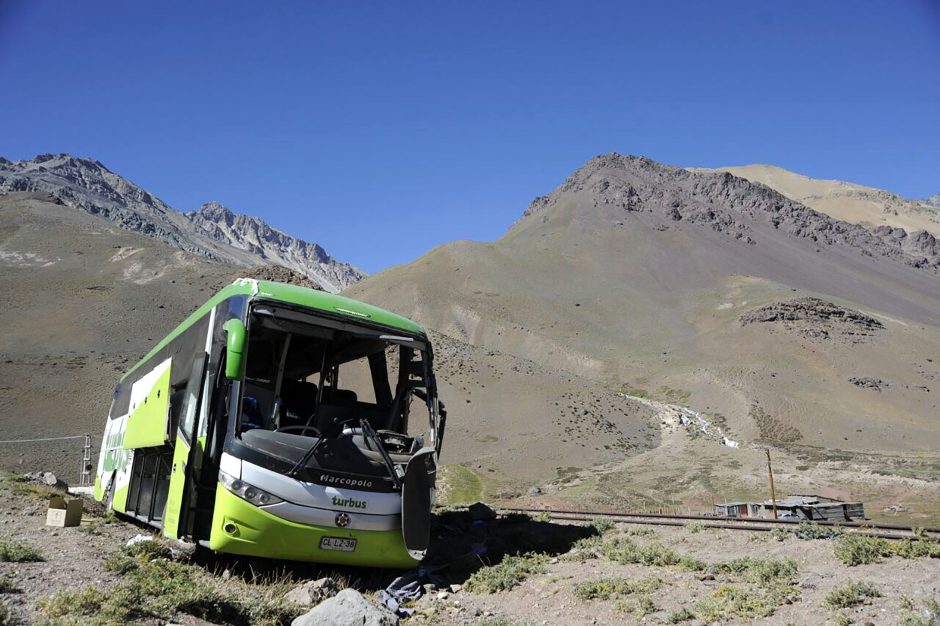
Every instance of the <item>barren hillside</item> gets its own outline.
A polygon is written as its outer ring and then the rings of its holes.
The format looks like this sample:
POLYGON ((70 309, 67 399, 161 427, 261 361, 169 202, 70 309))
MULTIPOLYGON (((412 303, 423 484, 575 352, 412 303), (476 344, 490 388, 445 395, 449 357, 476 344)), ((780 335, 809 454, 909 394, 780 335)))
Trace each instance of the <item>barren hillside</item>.
MULTIPOLYGON (((347 290, 349 295, 391 308, 452 336, 485 348, 494 348, 598 380, 611 388, 689 406, 726 425, 733 438, 749 446, 772 444, 783 452, 812 459, 809 463, 793 460, 792 468, 829 462, 833 451, 848 450, 853 458, 878 451, 890 454, 934 454, 940 442, 935 423, 940 362, 940 292, 937 240, 932 235, 869 229, 830 218, 769 189, 728 174, 689 172, 640 158, 609 155, 593 159, 548 196, 537 198, 510 232, 494 243, 457 242, 435 249, 416 262, 384 271, 347 290), (799 320, 766 313, 766 307, 803 312, 799 320), (815 297, 820 304, 805 308, 792 302, 815 297), (846 320, 877 320, 857 328, 846 320)), ((668 460, 672 467, 637 488, 646 490, 665 474, 685 475, 688 481, 665 484, 705 501, 716 496, 702 480, 701 454, 694 446, 687 456, 661 449, 635 459, 641 472, 655 474, 653 459, 668 460)), ((712 469, 728 464, 726 491, 739 491, 742 481, 736 462, 755 472, 752 490, 760 479, 759 459, 742 451, 723 454, 708 465, 712 469)), ((821 489, 827 481, 800 480, 796 473, 792 488, 821 489)), ((918 475, 932 480, 928 458, 918 475)))

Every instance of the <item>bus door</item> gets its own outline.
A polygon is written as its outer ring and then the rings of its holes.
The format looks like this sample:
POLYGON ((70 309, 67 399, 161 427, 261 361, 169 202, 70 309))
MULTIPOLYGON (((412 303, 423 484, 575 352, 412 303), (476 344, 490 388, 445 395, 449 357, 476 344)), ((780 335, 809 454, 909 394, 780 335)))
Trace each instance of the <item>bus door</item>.
POLYGON ((206 365, 206 354, 204 353, 192 361, 192 370, 184 389, 174 394, 174 398, 179 404, 180 408, 170 475, 169 493, 167 498, 163 526, 163 532, 165 536, 176 539, 189 534, 188 515, 195 483, 195 473, 197 466, 201 464, 201 459, 196 457, 203 451, 196 440, 201 414, 200 408, 206 365))

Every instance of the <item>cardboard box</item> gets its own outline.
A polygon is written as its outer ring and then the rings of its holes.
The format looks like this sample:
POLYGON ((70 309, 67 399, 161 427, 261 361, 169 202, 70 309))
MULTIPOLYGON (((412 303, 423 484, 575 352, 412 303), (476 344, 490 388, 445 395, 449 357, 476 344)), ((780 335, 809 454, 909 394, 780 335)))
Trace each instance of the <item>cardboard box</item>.
POLYGON ((51 496, 48 507, 46 525, 60 527, 71 527, 80 525, 83 511, 83 500, 80 498, 66 498, 59 496, 51 496))

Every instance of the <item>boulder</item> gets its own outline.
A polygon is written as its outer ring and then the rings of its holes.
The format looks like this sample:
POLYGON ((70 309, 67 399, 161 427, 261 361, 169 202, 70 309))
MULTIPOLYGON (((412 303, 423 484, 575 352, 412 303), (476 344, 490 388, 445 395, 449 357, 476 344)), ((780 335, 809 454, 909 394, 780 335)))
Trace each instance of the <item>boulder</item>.
POLYGON ((297 618, 292 622, 292 626, 397 626, 399 622, 398 616, 369 602, 361 593, 353 589, 344 589, 335 596, 321 603, 305 614, 297 618))
POLYGON ((315 606, 335 593, 336 587, 335 581, 332 578, 326 577, 313 581, 308 581, 293 589, 284 596, 284 600, 303 606, 315 606))

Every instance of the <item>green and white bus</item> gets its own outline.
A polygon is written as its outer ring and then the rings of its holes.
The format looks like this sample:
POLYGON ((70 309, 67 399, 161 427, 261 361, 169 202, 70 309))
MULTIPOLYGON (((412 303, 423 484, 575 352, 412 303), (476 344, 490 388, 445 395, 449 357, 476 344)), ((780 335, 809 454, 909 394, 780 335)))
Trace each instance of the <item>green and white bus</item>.
POLYGON ((423 557, 428 547, 436 471, 447 413, 438 399, 432 364, 432 349, 426 333, 414 322, 379 308, 347 298, 287 284, 240 278, 206 302, 122 377, 115 391, 100 451, 94 494, 112 510, 159 528, 166 537, 197 543, 218 552, 278 559, 383 567, 412 567, 423 557))

